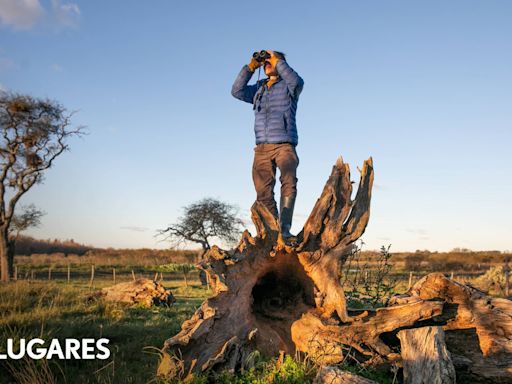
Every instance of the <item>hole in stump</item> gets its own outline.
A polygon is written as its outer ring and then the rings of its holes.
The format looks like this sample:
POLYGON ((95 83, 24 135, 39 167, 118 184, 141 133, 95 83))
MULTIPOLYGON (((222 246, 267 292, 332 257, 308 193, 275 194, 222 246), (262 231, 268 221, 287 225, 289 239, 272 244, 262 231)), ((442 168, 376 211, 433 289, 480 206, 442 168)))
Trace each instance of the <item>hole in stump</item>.
POLYGON ((314 297, 314 284, 308 276, 294 254, 284 254, 259 274, 257 281, 252 290, 252 312, 254 316, 255 326, 259 331, 259 337, 265 345, 263 349, 273 353, 280 350, 284 350, 292 354, 295 349, 291 337, 291 325, 310 309, 315 306, 314 297))

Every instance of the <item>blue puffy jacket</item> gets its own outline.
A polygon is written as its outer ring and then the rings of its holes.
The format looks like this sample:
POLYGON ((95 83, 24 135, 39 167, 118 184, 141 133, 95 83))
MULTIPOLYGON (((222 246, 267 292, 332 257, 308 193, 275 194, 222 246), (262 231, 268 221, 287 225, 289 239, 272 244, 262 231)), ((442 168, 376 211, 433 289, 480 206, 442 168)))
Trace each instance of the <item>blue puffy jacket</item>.
POLYGON ((290 143, 294 145, 298 145, 298 137, 296 123, 296 112, 298 99, 303 87, 304 81, 284 60, 279 60, 276 66, 276 69, 280 79, 269 88, 266 85, 267 79, 260 81, 253 85, 247 85, 253 74, 247 65, 244 66, 237 77, 232 87, 232 95, 236 98, 252 104, 255 112, 255 121, 254 128, 256 139, 256 144, 269 143, 290 143))

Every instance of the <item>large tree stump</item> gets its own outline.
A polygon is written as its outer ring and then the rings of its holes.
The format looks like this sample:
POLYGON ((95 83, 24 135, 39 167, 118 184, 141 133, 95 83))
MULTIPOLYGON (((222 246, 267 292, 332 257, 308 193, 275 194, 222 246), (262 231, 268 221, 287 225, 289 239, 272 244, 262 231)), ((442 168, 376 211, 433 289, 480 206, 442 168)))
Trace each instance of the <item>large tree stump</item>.
POLYGON ((159 373, 174 376, 187 377, 196 372, 217 368, 236 369, 244 366, 250 362, 249 355, 255 348, 267 356, 277 356, 281 350, 293 354, 296 349, 291 333, 292 324, 306 313, 334 325, 353 321, 347 314, 344 294, 339 277, 342 264, 353 250, 353 244, 363 233, 368 222, 373 175, 373 164, 371 158, 365 161, 361 171, 359 187, 354 201, 351 200, 352 186, 349 168, 340 158, 335 165, 322 193, 304 227, 297 237, 298 241, 292 245, 284 243, 280 233, 279 224, 266 207, 257 202, 251 207, 252 218, 257 230, 257 237, 252 237, 246 230, 236 250, 227 252, 213 246, 200 266, 209 274, 214 292, 214 296, 205 301, 192 317, 182 325, 181 332, 166 341, 165 346, 170 355, 159 368, 159 373))
POLYGON ((292 354, 298 351, 307 354, 322 364, 334 364, 342 361, 349 350, 352 357, 366 364, 401 364, 400 343, 396 335, 402 329, 423 327, 434 324, 443 326, 446 332, 447 345, 454 362, 478 377, 506 380, 510 378, 510 303, 477 295, 467 287, 457 285, 453 287, 438 275, 432 280, 422 280, 424 287, 419 282, 405 295, 395 298, 389 307, 359 312, 347 310, 340 274, 343 264, 355 247, 353 243, 362 235, 368 223, 373 176, 373 164, 371 158, 364 162, 355 199, 351 201, 352 189, 349 167, 341 159, 337 161, 325 186, 302 230, 293 244, 285 244, 279 231, 279 224, 267 208, 256 202, 251 209, 258 236, 253 237, 246 231, 237 247, 231 251, 225 251, 213 246, 199 266, 208 273, 214 292, 213 296, 206 300, 190 319, 184 322, 180 332, 165 342, 158 374, 170 378, 188 379, 195 373, 225 369, 234 371, 253 365, 254 349, 266 356, 278 356, 281 351, 292 354), (461 353, 450 348, 450 330, 475 330, 484 344, 483 353, 491 353, 488 357, 461 353), (494 366, 490 375, 482 369, 492 358, 494 366), (477 366, 468 369, 468 362, 477 366))

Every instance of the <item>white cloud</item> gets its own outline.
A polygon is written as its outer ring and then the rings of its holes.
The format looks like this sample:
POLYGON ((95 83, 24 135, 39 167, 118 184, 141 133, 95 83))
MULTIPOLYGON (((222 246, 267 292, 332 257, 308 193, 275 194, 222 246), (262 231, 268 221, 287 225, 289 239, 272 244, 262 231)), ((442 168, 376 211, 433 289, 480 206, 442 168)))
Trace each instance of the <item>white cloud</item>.
POLYGON ((29 29, 35 25, 44 15, 44 10, 39 1, 40 0, 0 0, 0 23, 20 29, 29 29))
POLYGON ((0 23, 17 29, 30 29, 42 23, 55 27, 62 28, 77 27, 78 25, 81 13, 79 6, 74 3, 64 3, 60 0, 51 0, 51 10, 46 11, 39 0, 0 0, 0 23))
POLYGON ((58 25, 66 27, 77 27, 78 23, 81 12, 77 4, 73 3, 67 3, 63 4, 60 0, 52 0, 52 4, 53 14, 58 24, 58 25))

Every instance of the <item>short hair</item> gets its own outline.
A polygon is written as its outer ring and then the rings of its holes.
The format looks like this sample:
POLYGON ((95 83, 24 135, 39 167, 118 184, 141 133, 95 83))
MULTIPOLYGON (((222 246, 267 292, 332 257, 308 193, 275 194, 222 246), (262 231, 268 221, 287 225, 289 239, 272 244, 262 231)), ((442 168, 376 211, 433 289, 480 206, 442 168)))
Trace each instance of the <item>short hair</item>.
POLYGON ((279 59, 285 61, 286 61, 285 53, 278 51, 274 51, 274 55, 279 59))

